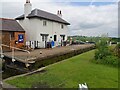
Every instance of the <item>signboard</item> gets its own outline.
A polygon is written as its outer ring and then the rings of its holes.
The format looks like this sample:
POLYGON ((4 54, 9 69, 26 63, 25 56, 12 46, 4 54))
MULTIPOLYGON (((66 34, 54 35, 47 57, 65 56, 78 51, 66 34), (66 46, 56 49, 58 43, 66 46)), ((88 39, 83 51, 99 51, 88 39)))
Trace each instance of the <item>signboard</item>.
POLYGON ((18 41, 19 43, 23 43, 24 41, 24 35, 23 34, 19 34, 18 37, 18 41))

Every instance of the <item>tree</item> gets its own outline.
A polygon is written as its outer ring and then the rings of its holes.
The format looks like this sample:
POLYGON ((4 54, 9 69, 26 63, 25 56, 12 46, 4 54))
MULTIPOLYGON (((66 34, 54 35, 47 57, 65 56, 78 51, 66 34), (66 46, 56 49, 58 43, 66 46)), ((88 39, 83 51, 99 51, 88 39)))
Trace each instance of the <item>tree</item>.
POLYGON ((111 54, 108 48, 108 38, 104 36, 102 36, 102 37, 96 45, 97 47, 97 49, 95 53, 95 59, 98 60, 102 59, 108 55, 110 55, 111 54))
POLYGON ((120 59, 120 44, 119 42, 115 48, 115 52, 116 54, 120 59))

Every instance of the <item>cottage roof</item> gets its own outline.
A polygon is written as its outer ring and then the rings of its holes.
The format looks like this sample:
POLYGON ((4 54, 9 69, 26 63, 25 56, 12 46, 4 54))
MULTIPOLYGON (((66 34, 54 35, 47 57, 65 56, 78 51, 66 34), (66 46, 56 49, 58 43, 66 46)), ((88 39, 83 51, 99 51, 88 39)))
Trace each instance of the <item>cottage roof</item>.
POLYGON ((13 19, 1 18, 0 19, 0 23, 2 24, 2 28, 0 28, 0 31, 24 31, 24 30, 21 26, 17 21, 13 19))
MULTIPOLYGON (((36 17, 49 20, 52 21, 58 22, 61 23, 68 25, 70 25, 70 23, 68 23, 68 22, 64 20, 60 17, 59 16, 45 11, 39 9, 35 9, 31 11, 31 13, 26 17, 28 18, 32 18, 36 17)), ((22 15, 18 17, 15 19, 18 20, 24 19, 24 15, 22 15)))

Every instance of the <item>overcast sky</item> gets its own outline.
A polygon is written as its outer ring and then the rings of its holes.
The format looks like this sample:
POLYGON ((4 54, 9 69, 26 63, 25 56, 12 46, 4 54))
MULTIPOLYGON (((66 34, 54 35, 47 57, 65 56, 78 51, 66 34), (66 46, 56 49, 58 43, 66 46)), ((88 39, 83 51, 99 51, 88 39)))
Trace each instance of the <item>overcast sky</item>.
MULTIPOLYGON (((107 34, 107 32, 109 36, 116 37, 118 36, 118 9, 117 2, 118 0, 81 0, 44 0, 30 0, 32 4, 32 8, 34 9, 36 8, 49 12, 56 14, 57 12, 57 10, 61 10, 63 15, 63 18, 71 24, 69 27, 69 35, 74 35, 91 36, 99 36, 102 34, 107 34)), ((24 4, 26 0, 1 0, 0 3, 0 17, 9 18, 15 18, 18 16, 23 14, 24 10, 24 4)))

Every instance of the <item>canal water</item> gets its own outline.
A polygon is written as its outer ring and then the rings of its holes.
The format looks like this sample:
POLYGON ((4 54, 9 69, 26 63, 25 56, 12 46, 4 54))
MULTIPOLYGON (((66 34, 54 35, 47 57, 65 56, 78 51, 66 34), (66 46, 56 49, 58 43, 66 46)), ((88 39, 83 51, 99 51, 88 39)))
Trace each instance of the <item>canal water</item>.
MULTIPOLYGON (((3 69, 1 69, 2 73, 2 79, 4 79, 14 76, 19 75, 24 73, 26 73, 21 70, 17 70, 15 67, 15 69, 6 67, 4 60, 2 60, 1 68, 3 69)), ((21 68, 22 70, 22 67, 21 68)))
POLYGON ((2 73, 2 79, 4 79, 14 76, 18 75, 23 74, 22 72, 18 72, 17 70, 8 69, 6 70, 4 69, 2 73))
POLYGON ((15 69, 6 67, 5 63, 3 63, 2 66, 2 72, 3 70, 2 75, 2 79, 4 79, 14 76, 19 75, 25 73, 25 72, 15 69))

